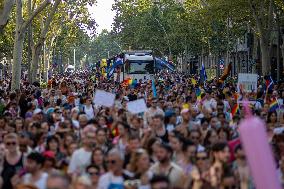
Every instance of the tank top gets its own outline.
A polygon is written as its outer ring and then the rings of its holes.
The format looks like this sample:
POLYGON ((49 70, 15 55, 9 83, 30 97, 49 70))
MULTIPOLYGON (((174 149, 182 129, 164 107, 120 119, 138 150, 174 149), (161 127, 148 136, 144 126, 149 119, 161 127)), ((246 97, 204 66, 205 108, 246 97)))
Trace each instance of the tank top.
POLYGON ((2 173, 3 183, 3 187, 1 188, 9 189, 13 189, 13 187, 11 183, 11 178, 18 172, 23 168, 23 155, 21 155, 21 157, 18 162, 14 165, 9 164, 9 163, 6 159, 6 157, 5 157, 3 169, 2 173))

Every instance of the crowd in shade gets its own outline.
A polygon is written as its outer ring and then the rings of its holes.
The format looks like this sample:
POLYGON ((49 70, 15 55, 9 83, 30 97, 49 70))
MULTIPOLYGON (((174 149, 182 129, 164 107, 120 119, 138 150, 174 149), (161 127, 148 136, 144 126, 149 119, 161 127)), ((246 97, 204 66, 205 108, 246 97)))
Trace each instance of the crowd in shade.
MULTIPOLYGON (((245 114, 242 104, 238 102, 238 96, 246 97, 246 94, 237 94, 237 83, 232 79, 221 84, 215 80, 198 83, 198 75, 192 76, 179 73, 162 72, 156 75, 154 80, 146 81, 135 81, 135 86, 122 84, 112 80, 94 77, 94 73, 90 71, 83 71, 76 73, 54 75, 44 87, 36 83, 31 84, 23 79, 20 90, 10 91, 10 79, 1 81, 0 89, 0 188, 5 189, 255 189, 255 184, 252 177, 244 148, 240 139, 239 126, 245 114), (95 95, 96 88, 115 94, 114 105, 110 107, 102 106, 95 103, 95 95), (144 113, 134 114, 130 113, 127 108, 128 103, 139 99, 144 99, 148 108, 144 113)), ((260 117, 266 125, 267 141, 271 147, 276 164, 276 169, 279 181, 284 187, 284 110, 283 106, 284 94, 284 83, 275 83, 271 86, 267 87, 265 80, 260 76, 255 100, 250 107, 253 115, 260 117)))

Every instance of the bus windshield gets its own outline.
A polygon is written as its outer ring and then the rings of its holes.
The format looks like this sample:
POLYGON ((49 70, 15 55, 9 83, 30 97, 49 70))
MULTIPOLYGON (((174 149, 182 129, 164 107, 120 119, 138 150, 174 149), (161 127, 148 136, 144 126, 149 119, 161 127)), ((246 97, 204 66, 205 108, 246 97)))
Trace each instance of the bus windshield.
POLYGON ((136 61, 129 61, 129 74, 154 74, 154 61, 140 61, 134 60, 136 61))

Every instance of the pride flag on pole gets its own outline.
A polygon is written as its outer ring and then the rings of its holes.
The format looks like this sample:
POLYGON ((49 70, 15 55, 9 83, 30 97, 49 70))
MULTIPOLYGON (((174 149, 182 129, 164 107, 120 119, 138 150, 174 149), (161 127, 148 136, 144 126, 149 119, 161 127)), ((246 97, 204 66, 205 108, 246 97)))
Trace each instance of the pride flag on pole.
POLYGON ((276 111, 279 107, 279 105, 277 99, 276 98, 274 99, 270 102, 270 106, 269 111, 270 112, 276 111))
POLYGON ((233 106, 231 113, 233 118, 240 110, 239 105, 238 103, 234 105, 234 108, 233 106))

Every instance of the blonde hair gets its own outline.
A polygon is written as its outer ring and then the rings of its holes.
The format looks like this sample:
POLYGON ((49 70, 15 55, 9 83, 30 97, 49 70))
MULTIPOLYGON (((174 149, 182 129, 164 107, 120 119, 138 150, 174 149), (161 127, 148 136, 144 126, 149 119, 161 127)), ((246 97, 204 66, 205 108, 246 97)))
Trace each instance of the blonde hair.
POLYGON ((139 158, 144 154, 147 154, 148 155, 147 151, 141 148, 139 149, 137 149, 133 154, 132 152, 131 157, 129 165, 129 171, 136 173, 138 169, 139 166, 138 163, 139 158))
POLYGON ((4 141, 8 140, 9 139, 13 139, 18 140, 18 135, 15 133, 9 133, 4 136, 4 141))
POLYGON ((92 186, 92 183, 89 177, 85 175, 81 175, 83 176, 78 177, 76 181, 76 184, 82 184, 86 186, 90 186, 88 187, 92 186))

